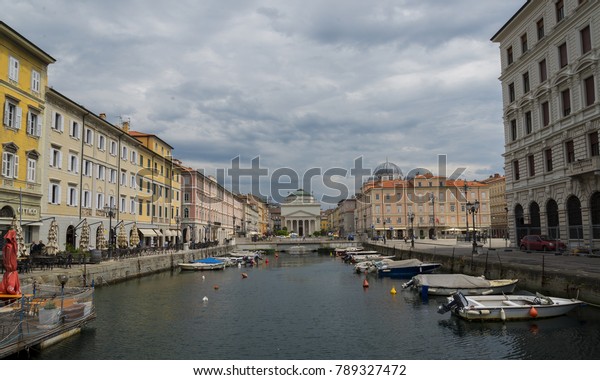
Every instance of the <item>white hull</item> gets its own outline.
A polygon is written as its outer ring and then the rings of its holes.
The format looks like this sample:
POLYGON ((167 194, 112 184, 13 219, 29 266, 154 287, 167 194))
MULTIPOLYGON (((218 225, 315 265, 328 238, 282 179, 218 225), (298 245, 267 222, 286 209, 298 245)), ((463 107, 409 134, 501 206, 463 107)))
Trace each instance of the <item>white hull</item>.
POLYGON ((217 264, 194 263, 180 263, 178 265, 181 270, 192 271, 198 271, 217 270, 224 269, 225 267, 225 263, 217 264))
POLYGON ((563 315, 584 303, 578 300, 559 298, 555 297, 515 295, 490 295, 488 296, 464 296, 467 302, 466 306, 460 305, 451 310, 454 314, 466 320, 495 321, 526 320, 555 317, 563 315))

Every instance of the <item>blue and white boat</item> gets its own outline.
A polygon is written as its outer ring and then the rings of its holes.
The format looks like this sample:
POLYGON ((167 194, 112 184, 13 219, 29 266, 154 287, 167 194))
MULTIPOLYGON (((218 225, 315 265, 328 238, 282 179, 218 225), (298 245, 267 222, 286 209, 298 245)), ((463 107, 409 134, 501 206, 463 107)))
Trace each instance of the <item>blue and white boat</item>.
POLYGON ((382 262, 378 267, 378 275, 381 277, 404 278, 411 278, 419 274, 424 274, 431 273, 437 268, 441 267, 441 263, 424 263, 417 259, 406 259, 408 260, 390 261, 382 262))
POLYGON ((212 257, 192 261, 185 263, 179 263, 178 265, 181 270, 192 271, 218 270, 225 268, 226 262, 212 257))

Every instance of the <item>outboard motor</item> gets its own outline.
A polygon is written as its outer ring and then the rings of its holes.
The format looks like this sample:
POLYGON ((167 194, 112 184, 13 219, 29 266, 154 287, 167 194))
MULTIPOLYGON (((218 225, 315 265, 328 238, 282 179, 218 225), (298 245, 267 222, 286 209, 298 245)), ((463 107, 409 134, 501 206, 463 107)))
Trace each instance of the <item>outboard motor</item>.
POLYGON ((447 304, 440 305, 438 309, 438 314, 443 314, 456 308, 464 308, 468 305, 468 301, 467 300, 461 292, 460 292, 453 294, 453 300, 447 304))

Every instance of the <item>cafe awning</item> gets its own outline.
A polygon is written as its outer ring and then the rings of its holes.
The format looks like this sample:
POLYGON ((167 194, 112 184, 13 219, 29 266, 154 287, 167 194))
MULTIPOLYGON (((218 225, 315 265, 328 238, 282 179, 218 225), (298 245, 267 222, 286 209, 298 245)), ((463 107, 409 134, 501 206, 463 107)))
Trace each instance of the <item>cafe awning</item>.
POLYGON ((167 229, 163 231, 164 236, 167 237, 173 236, 170 230, 167 229))
POLYGON ((162 232, 160 230, 156 229, 154 229, 154 231, 156 234, 156 236, 161 237, 163 236, 162 232))
POLYGON ((174 236, 181 237, 181 231, 174 229, 169 230, 171 231, 171 236, 174 236))
POLYGON ((152 229, 148 229, 138 228, 138 232, 147 237, 150 237, 157 236, 156 232, 152 229))

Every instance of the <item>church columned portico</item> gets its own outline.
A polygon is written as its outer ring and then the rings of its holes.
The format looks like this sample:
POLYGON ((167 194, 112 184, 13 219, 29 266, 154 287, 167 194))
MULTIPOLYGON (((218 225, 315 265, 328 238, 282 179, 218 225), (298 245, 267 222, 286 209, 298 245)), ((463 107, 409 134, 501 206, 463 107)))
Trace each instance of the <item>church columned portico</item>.
POLYGON ((281 206, 281 215, 284 225, 289 233, 293 232, 298 234, 298 236, 310 236, 320 230, 320 204, 316 202, 313 196, 306 192, 300 189, 290 194, 281 206))
POLYGON ((317 231, 317 226, 319 225, 316 219, 310 218, 312 219, 292 219, 288 218, 285 225, 288 231, 297 233, 300 236, 309 236, 313 234, 317 231))

